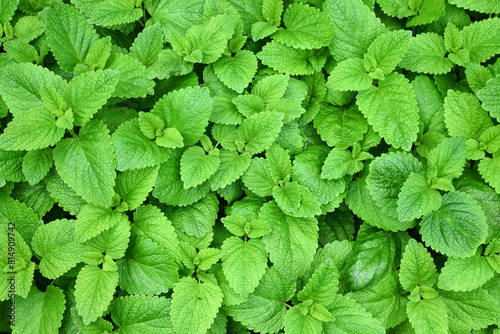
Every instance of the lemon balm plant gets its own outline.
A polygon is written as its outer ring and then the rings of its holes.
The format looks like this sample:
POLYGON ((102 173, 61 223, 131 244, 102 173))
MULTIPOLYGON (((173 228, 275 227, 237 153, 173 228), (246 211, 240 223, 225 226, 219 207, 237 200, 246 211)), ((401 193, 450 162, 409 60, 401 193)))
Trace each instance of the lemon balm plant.
POLYGON ((498 334, 500 322, 500 23, 500 2, 488 0, 70 0, 0 0, 0 331, 16 333, 267 333, 306 334, 335 333, 498 334))

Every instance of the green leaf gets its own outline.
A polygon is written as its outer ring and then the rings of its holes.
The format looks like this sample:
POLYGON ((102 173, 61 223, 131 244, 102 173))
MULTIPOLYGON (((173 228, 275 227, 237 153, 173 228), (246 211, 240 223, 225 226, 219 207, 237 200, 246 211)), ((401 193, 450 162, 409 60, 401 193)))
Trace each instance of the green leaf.
POLYGON ((44 106, 41 95, 41 89, 44 87, 52 87, 57 93, 62 93, 67 84, 62 78, 46 68, 32 64, 12 64, 5 67, 0 70, 0 93, 10 111, 13 115, 17 115, 29 110, 35 109, 39 109, 44 106))
POLYGON ((500 126, 497 125, 489 128, 482 133, 479 139, 482 144, 483 142, 486 146, 485 151, 491 154, 494 154, 500 147, 500 126))
POLYGON ((468 291, 476 289, 482 286, 494 276, 495 272, 488 263, 485 257, 478 255, 473 255, 472 257, 461 259, 449 258, 442 269, 439 277, 438 286, 440 289, 457 291, 468 291))
POLYGON ((75 237, 75 220, 70 220, 62 219, 53 221, 40 227, 36 232, 31 243, 34 252, 42 258, 39 265, 40 272, 46 277, 50 279, 55 279, 63 274, 75 266, 81 261, 82 246, 75 237))
POLYGON ((425 25, 438 20, 445 15, 445 1, 441 0, 422 0, 420 7, 418 11, 418 15, 410 18, 406 24, 407 27, 419 26, 420 25, 425 25))
POLYGON ((45 182, 41 182, 33 186, 26 183, 17 184, 13 190, 12 196, 29 207, 36 213, 38 217, 43 218, 47 212, 51 210, 55 204, 55 200, 51 196, 46 187, 45 182))
POLYGON ((160 117, 168 128, 176 128, 182 135, 185 146, 191 146, 201 139, 209 120, 212 110, 212 99, 210 98, 208 88, 198 86, 185 88, 171 92, 166 95, 157 102, 153 108, 152 114, 160 117))
POLYGON ((494 188, 497 194, 500 194, 500 176, 498 173, 500 166, 500 155, 496 154, 491 158, 486 157, 481 160, 478 166, 479 172, 483 178, 490 186, 494 188))
POLYGON ((283 10, 283 1, 281 0, 264 0, 262 6, 262 15, 267 22, 271 25, 275 26, 279 26, 281 21, 281 17, 283 10))
POLYGON ((266 159, 270 174, 274 182, 278 182, 282 180, 291 175, 291 164, 290 157, 286 151, 280 145, 274 144, 266 151, 266 159))
POLYGON ((281 275, 275 268, 271 267, 266 269, 266 273, 261 280, 253 295, 247 300, 240 304, 232 306, 228 308, 228 315, 232 316, 235 320, 239 321, 253 331, 265 333, 275 333, 279 331, 283 328, 286 311, 285 302, 291 299, 295 292, 295 280, 290 279, 288 275, 281 275))
POLYGON ((93 10, 89 13, 91 23, 102 26, 113 26, 133 22, 141 18, 142 14, 142 10, 138 8, 134 8, 135 1, 131 0, 113 0, 109 1, 99 1, 93 6, 93 10))
POLYGON ((270 148, 272 143, 274 142, 280 131, 283 124, 282 122, 283 114, 275 112, 265 111, 251 116, 244 120, 238 130, 238 134, 242 140, 246 143, 246 150, 252 154, 256 154, 270 148))
POLYGON ((105 208, 92 204, 86 204, 81 210, 78 215, 78 218, 75 224, 75 230, 76 240, 83 242, 92 238, 99 234, 99 233, 108 229, 116 225, 122 220, 126 220, 128 218, 120 212, 109 208, 105 208))
POLYGON ((19 1, 20 0, 13 0, 15 1, 7 0, 2 0, 0 3, 1 4, 0 9, 1 7, 0 14, 0 24, 4 25, 2 24, 9 22, 14 14, 17 8, 19 1))
POLYGON ((346 188, 346 182, 344 179, 334 180, 326 180, 321 178, 322 171, 322 167, 330 151, 328 147, 321 145, 315 145, 309 147, 301 153, 295 157, 292 169, 292 173, 294 180, 309 190, 312 195, 316 198, 317 202, 321 205, 325 204, 337 199, 342 194, 346 188))
POLYGON ((96 43, 92 45, 87 53, 86 58, 85 56, 84 64, 88 66, 90 70, 94 71, 100 69, 105 69, 104 68, 109 57, 111 52, 111 37, 109 36, 104 38, 99 39, 96 43))
POLYGON ((435 74, 442 74, 447 73, 452 69, 453 63, 452 61, 445 57, 446 51, 443 37, 435 33, 430 32, 420 34, 412 38, 407 52, 403 58, 399 65, 407 70, 420 73, 435 74))
POLYGON ((397 203, 399 199, 399 194, 405 182, 412 173, 421 175, 423 172, 422 164, 414 157, 410 154, 405 152, 394 152, 396 153, 383 154, 371 162, 370 167, 370 173, 366 180, 368 189, 372 198, 381 208, 384 213, 390 216, 398 217, 398 207, 397 203))
POLYGON ((267 253, 264 245, 260 239, 252 239, 245 241, 237 237, 230 237, 223 242, 222 249, 222 265, 224 273, 227 278, 230 287, 237 293, 244 295, 252 293, 259 284, 260 280, 265 273, 267 266, 267 253))
POLYGON ((265 104, 267 104, 276 99, 282 98, 287 90, 290 80, 290 76, 286 75, 276 74, 265 77, 254 85, 252 87, 251 93, 261 98, 265 104))
POLYGON ((87 203, 87 202, 80 197, 74 190, 65 183, 57 173, 58 172, 52 171, 45 177, 44 181, 51 197, 58 202, 58 205, 66 211, 73 215, 77 215, 81 210, 87 203))
POLYGON ((473 63, 481 63, 486 61, 500 52, 500 45, 496 42, 500 37, 499 26, 500 28, 500 18, 496 17, 485 19, 472 23, 461 30, 461 34, 463 39, 463 48, 469 51, 470 55, 470 61, 473 63))
POLYGON ((171 311, 171 318, 175 332, 184 333, 196 333, 203 334, 209 329, 213 322, 222 303, 223 295, 219 286, 210 281, 200 283, 191 277, 183 277, 176 285, 172 294, 171 311))
POLYGON ((415 226, 415 221, 402 222, 395 217, 387 215, 382 208, 377 205, 370 193, 364 179, 359 179, 351 182, 349 186, 348 193, 346 199, 346 203, 353 212, 355 214, 364 221, 369 224, 385 230, 394 231, 402 231, 415 226))
POLYGON ((496 13, 500 12, 500 4, 486 0, 449 0, 449 3, 458 6, 458 7, 475 11, 482 13, 496 13))
POLYGON ((341 295, 336 295, 334 302, 327 306, 327 310, 333 315, 334 319, 333 321, 323 323, 323 330, 325 334, 350 333, 364 333, 383 334, 385 331, 380 322, 371 316, 363 307, 347 296, 341 295))
POLYGON ((394 272, 387 275, 378 283, 367 289, 349 293, 348 296, 354 299, 375 318, 379 320, 385 328, 390 328, 394 327, 398 324, 407 319, 406 310, 407 300, 400 285, 397 272, 394 272))
MULTIPOLYGON (((256 42, 265 38, 276 32, 278 29, 276 26, 272 25, 267 22, 260 22, 260 21, 254 23, 251 28, 251 35, 252 39, 256 42)), ((281 21, 281 14, 279 20, 281 21)))
POLYGON ((191 236, 198 238, 202 238, 212 231, 212 228, 217 218, 217 213, 219 206, 218 196, 211 192, 195 203, 184 207, 170 207, 166 210, 166 214, 170 219, 175 228, 191 236))
POLYGON ((329 180, 342 178, 346 175, 352 175, 362 170, 363 166, 361 162, 353 160, 352 157, 352 153, 348 150, 335 147, 331 151, 326 159, 322 168, 322 172, 321 177, 329 180))
POLYGON ((144 29, 138 34, 130 48, 130 55, 135 58, 139 60, 144 66, 148 67, 157 61, 159 55, 163 48, 165 40, 162 27, 159 23, 148 26, 144 29))
POLYGON ((298 183, 294 182, 289 182, 281 186, 276 185, 273 189, 272 193, 275 200, 278 205, 282 210, 296 213, 301 203, 300 187, 298 183))
POLYGON ((41 107, 26 111, 18 115, 8 124, 0 138, 0 147, 9 150, 31 150, 42 149, 55 144, 63 137, 65 130, 56 126, 56 121, 54 115, 46 108, 41 107))
POLYGON ((328 260, 327 262, 322 264, 316 269, 307 283, 297 296, 298 300, 302 301, 311 300, 315 303, 325 306, 330 305, 333 301, 337 293, 338 287, 338 273, 335 264, 328 260))
POLYGON ((23 159, 22 164, 22 171, 27 180, 30 185, 34 185, 40 182, 46 175, 51 168, 53 164, 53 158, 52 149, 46 150, 34 150, 27 152, 23 159))
POLYGON ((465 258, 471 256, 475 253, 477 247, 485 241, 487 230, 486 218, 483 211, 476 201, 466 194, 459 192, 450 192, 443 196, 442 204, 439 210, 428 214, 424 216, 420 224, 420 232, 426 244, 436 251, 451 257, 465 258))
POLYGON ((124 297, 119 297, 114 300, 111 307, 111 318, 116 325, 120 327, 120 333, 129 334, 140 332, 145 332, 153 334, 168 333, 173 333, 172 324, 170 318, 170 299, 166 299, 165 297, 129 295, 124 297))
POLYGON ((112 95, 113 97, 126 98, 143 98, 154 93, 153 87, 155 86, 155 82, 148 77, 148 73, 146 67, 138 60, 128 55, 115 53, 117 54, 111 54, 107 64, 107 69, 113 70, 118 72, 117 78, 118 82, 112 95))
POLYGON ((38 52, 35 47, 29 44, 22 42, 18 39, 14 40, 8 41, 3 44, 3 48, 7 56, 12 59, 19 63, 35 63, 39 60, 39 56, 38 52))
POLYGON ((371 86, 357 94, 356 103, 361 111, 367 119, 369 124, 384 138, 386 142, 396 148, 401 148, 406 151, 410 150, 412 143, 416 140, 418 129, 418 107, 415 99, 414 90, 408 80, 401 74, 393 73, 386 76, 384 80, 379 81, 378 87, 371 86))
POLYGON ((478 99, 472 94, 464 92, 459 92, 450 90, 444 100, 444 120, 447 129, 450 136, 465 136, 467 139, 472 138, 477 140, 485 130, 493 125, 491 119, 486 111, 482 108, 478 99))
POLYGON ((206 1, 201 0, 193 0, 186 2, 173 2, 164 0, 152 2, 148 1, 145 4, 146 9, 152 17, 152 22, 159 21, 162 25, 168 37, 172 32, 185 33, 191 25, 200 24, 203 18, 203 9, 206 1))
POLYGON ((152 190, 158 174, 159 166, 149 167, 139 169, 125 171, 118 175, 115 188, 117 194, 119 194, 122 201, 122 206, 125 202, 127 206, 127 211, 132 211, 139 207, 146 199, 148 195, 152 190))
POLYGON ((198 251, 198 253, 196 257, 197 258, 199 262, 197 265, 198 269, 204 271, 209 270, 212 266, 213 265, 218 262, 221 257, 223 252, 219 249, 213 248, 206 248, 198 251))
POLYGON ((359 58, 351 58, 343 61, 338 64, 335 67, 328 78, 327 87, 332 90, 349 91, 357 91, 366 89, 371 86, 373 79, 369 75, 363 64, 365 62, 359 58))
POLYGON ((75 121, 75 125, 82 126, 86 124, 93 116, 107 101, 111 96, 115 89, 117 82, 117 73, 109 70, 99 71, 95 72, 90 72, 84 73, 72 79, 62 95, 66 102, 69 108, 73 110, 75 121))
POLYGON ((411 239, 406 246, 401 261, 401 268, 399 273, 400 283, 405 290, 411 292, 416 286, 422 286, 433 287, 438 278, 436 267, 432 258, 423 245, 424 244, 418 242, 414 239, 411 239))
POLYGON ((131 294, 150 295, 165 293, 172 289, 179 278, 178 267, 174 262, 174 258, 169 250, 148 238, 140 236, 134 236, 131 241, 124 258, 117 261, 120 288, 125 290, 131 294))
POLYGON ((279 72, 289 75, 309 75, 314 73, 314 69, 312 65, 309 61, 309 57, 313 55, 312 51, 308 50, 297 49, 280 43, 276 41, 273 41, 266 44, 258 54, 257 52, 257 58, 261 60, 262 63, 279 72))
POLYGON ((437 190, 429 187, 425 178, 421 175, 412 172, 404 183, 398 196, 397 207, 398 215, 398 219, 402 221, 411 221, 438 209, 441 205, 442 196, 437 190))
POLYGON ((371 43, 364 58, 365 63, 373 61, 375 66, 369 69, 370 72, 375 72, 376 69, 381 69, 385 74, 389 74, 394 71, 394 70, 405 54, 409 46, 411 38, 410 32, 405 30, 394 30, 380 35, 371 43))
POLYGON ((496 77, 486 82, 485 86, 477 92, 477 97, 482 101, 482 105, 483 109, 489 111, 491 116, 497 119, 500 119, 500 101, 498 97, 500 90, 500 77, 496 77))
POLYGON ((283 20, 286 29, 280 29, 271 37, 279 42, 292 47, 302 49, 317 49, 329 45, 333 37, 331 26, 326 14, 322 12, 318 9, 301 3, 292 3, 287 9, 284 15, 283 20))
MULTIPOLYGON (((152 194, 162 202, 168 205, 181 206, 189 205, 206 196, 210 189, 210 185, 208 181, 198 186, 187 189, 184 188, 184 184, 181 179, 180 172, 180 163, 182 152, 178 150, 169 152, 170 157, 166 162, 161 165, 154 187, 152 194)), ((222 160, 222 153, 221 155, 221 162, 222 160)))
POLYGON ((16 223, 16 230, 27 244, 31 244, 33 236, 38 228, 43 225, 43 223, 31 208, 27 207, 26 204, 20 202, 7 195, 0 192, 0 219, 5 218, 7 221, 16 223))
POLYGON ((101 121, 91 121, 81 128, 77 139, 71 138, 64 139, 58 143, 54 151, 54 159, 56 168, 63 181, 76 191, 83 199, 90 203, 103 206, 109 206, 114 194, 115 176, 116 178, 114 151, 109 131, 101 121))
POLYGON ((152 141, 141 132, 140 125, 140 121, 137 119, 132 119, 121 124, 112 136, 112 141, 116 156, 116 165, 117 170, 122 171, 156 166, 166 161, 170 155, 170 150, 159 146, 152 141))
POLYGON ((396 253, 396 240, 395 235, 390 232, 384 231, 378 231, 373 228, 368 228, 358 236, 356 245, 346 265, 347 276, 347 280, 350 285, 352 291, 361 290, 380 281, 385 275, 393 269, 394 265, 394 260, 396 253))
POLYGON ((246 117, 249 117, 260 112, 264 110, 264 103, 263 99, 258 96, 254 95, 240 95, 233 98, 231 102, 239 113, 239 120, 237 124, 241 124, 243 119, 242 115, 246 117))
POLYGON ((417 301, 410 301, 407 306, 408 317, 416 333, 437 334, 444 334, 448 333, 448 317, 446 311, 445 305, 441 299, 437 298, 433 299, 425 299, 417 301))
POLYGON ((319 113, 314 119, 314 126, 323 141, 324 140, 331 147, 335 146, 341 149, 345 149, 362 140, 364 135, 368 130, 368 124, 366 120, 357 108, 351 107, 344 108, 331 106, 322 106, 319 113))
POLYGON ((214 63, 214 71, 218 78, 228 87, 239 93, 243 92, 245 88, 249 85, 257 70, 257 60, 255 56, 252 52, 245 50, 240 50, 233 57, 227 56, 223 56, 214 63))
POLYGON ((428 161, 427 178, 429 179, 433 177, 452 179, 458 177, 462 174, 463 169, 466 162, 466 143, 464 137, 445 138, 441 143, 428 154, 428 161))
POLYGON ((240 178, 248 168, 250 164, 251 160, 251 155, 247 152, 240 155, 236 152, 229 151, 225 150, 220 150, 219 159, 220 157, 220 163, 219 167, 213 175, 209 178, 212 190, 215 190, 223 188, 240 178))
POLYGON ((186 189, 200 185, 216 172, 220 165, 219 150, 217 149, 206 154, 202 147, 198 146, 191 146, 183 154, 180 161, 180 175, 186 189))
POLYGON ((292 217, 283 213, 275 202, 265 203, 260 212, 260 219, 269 225, 273 227, 271 232, 263 237, 263 241, 270 256, 270 260, 278 271, 284 275, 290 275, 290 277, 297 277, 304 274, 312 260, 317 246, 318 228, 316 218, 302 218, 292 217))
POLYGON ((307 333, 314 334, 318 334, 322 333, 322 323, 320 320, 316 319, 309 314, 308 313, 304 314, 300 304, 293 307, 287 311, 284 319, 285 331, 287 333, 294 334, 307 333))
POLYGON ((88 324, 94 321, 101 316, 107 309, 113 298, 118 282, 118 271, 107 271, 95 265, 87 265, 81 269, 77 277, 75 287, 75 297, 77 310, 79 315, 82 316, 84 324, 88 324))
POLYGON ((171 222, 167 218, 163 212, 158 208, 152 205, 148 204, 149 205, 141 206, 135 210, 133 220, 135 224, 133 226, 134 234, 146 237, 168 250, 170 254, 174 256, 175 260, 180 258, 179 241, 171 222))
POLYGON ((252 159, 249 167, 246 171, 242 176, 241 179, 246 187, 250 189, 252 192, 261 197, 271 196, 273 192, 273 187, 278 184, 273 180, 269 167, 267 159, 257 157, 252 159))
POLYGON ((385 28, 380 19, 376 17, 374 12, 361 0, 353 0, 340 2, 333 0, 326 0, 323 6, 323 10, 328 16, 333 28, 333 39, 329 48, 335 59, 339 62, 353 57, 362 58, 367 51, 373 40, 380 34, 385 32, 385 28))
POLYGON ((83 64, 88 52, 92 45, 98 41, 98 36, 94 28, 78 10, 70 5, 59 3, 55 3, 50 6, 47 13, 46 28, 46 34, 48 43, 53 54, 61 68, 67 71, 72 72, 77 64, 83 64))
POLYGON ((488 294, 486 290, 482 289, 478 289, 470 292, 452 292, 440 291, 440 297, 446 306, 450 321, 453 321, 460 325, 477 330, 484 328, 496 322, 496 320, 500 314, 498 303, 494 296, 488 294))
POLYGON ((234 32, 233 24, 231 23, 232 19, 226 15, 218 15, 212 17, 206 22, 203 24, 193 26, 186 32, 186 39, 190 46, 190 53, 191 53, 185 61, 200 62, 198 63, 209 64, 215 62, 222 54, 226 50, 228 41, 232 36, 234 32), (195 61, 193 53, 199 52, 200 59, 195 61))
POLYGON ((16 318, 12 333, 16 334, 27 333, 39 334, 46 333, 56 333, 61 324, 65 307, 65 299, 63 291, 59 287, 48 286, 45 292, 41 292, 36 289, 32 289, 26 298, 16 297, 15 301, 16 309, 16 318))
POLYGON ((84 256, 88 256, 82 260, 85 262, 90 262, 85 260, 95 261, 95 256, 97 252, 99 255, 99 261, 103 254, 110 259, 118 259, 123 257, 128 246, 131 234, 130 229, 130 222, 126 219, 121 219, 117 224, 85 242, 84 244, 87 252, 84 256))
POLYGON ((425 128, 427 128, 431 125, 431 121, 434 115, 440 112, 442 113, 443 101, 443 97, 437 88, 433 80, 428 76, 422 75, 418 75, 412 82, 414 89, 419 110, 419 118, 423 123, 425 128))
POLYGON ((474 93, 477 94, 479 90, 485 87, 488 81, 493 78, 492 73, 487 68, 477 64, 470 63, 466 67, 465 71, 467 82, 474 93))

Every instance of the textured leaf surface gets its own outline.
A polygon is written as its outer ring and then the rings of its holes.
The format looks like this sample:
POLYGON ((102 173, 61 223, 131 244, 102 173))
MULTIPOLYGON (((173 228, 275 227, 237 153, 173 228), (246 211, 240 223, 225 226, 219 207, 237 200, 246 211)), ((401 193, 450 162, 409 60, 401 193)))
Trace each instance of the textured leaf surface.
POLYGON ((283 114, 269 111, 265 111, 258 114, 253 115, 243 121, 241 125, 238 129, 238 133, 240 137, 246 144, 246 150, 252 154, 257 154, 269 148, 280 132, 282 125, 283 114))
POLYGON ((405 150, 409 150, 416 139, 416 135, 418 131, 418 107, 416 102, 413 88, 407 79, 402 74, 392 73, 379 83, 378 87, 372 86, 358 93, 356 101, 359 108, 373 127, 386 141, 389 144, 396 148, 400 147, 405 150))
POLYGON ((316 269, 303 289, 298 293, 297 297, 301 302, 310 299, 314 302, 326 306, 332 303, 338 290, 338 273, 335 265, 332 261, 328 261, 323 263, 316 269))
POLYGON ((463 258, 468 257, 474 254, 477 246, 483 242, 486 236, 487 230, 484 213, 480 206, 468 195, 458 192, 451 192, 444 195, 440 209, 425 216, 420 223, 422 239, 432 248, 437 251, 449 256, 463 258))
POLYGON ((240 155, 236 152, 221 150, 219 156, 220 160, 220 164, 217 170, 210 178, 211 189, 215 190, 223 188, 237 180, 248 168, 250 164, 251 160, 251 156, 246 152, 240 155))
POLYGON ((284 275, 289 275, 295 277, 300 276, 308 267, 312 260, 315 251, 317 247, 317 238, 318 230, 316 218, 297 218, 289 216, 282 212, 276 203, 270 202, 261 208, 260 218, 273 228, 271 232, 263 237, 263 241, 274 265, 277 270, 284 275))
POLYGON ((214 320, 221 305, 223 296, 221 289, 217 285, 210 281, 199 283, 192 277, 183 277, 176 285, 172 295, 171 312, 171 316, 173 327, 176 332, 189 333, 197 333, 201 334, 206 332, 210 327, 214 320))
POLYGON ((174 258, 169 250, 147 238, 143 237, 135 237, 131 242, 126 254, 126 258, 117 261, 120 288, 125 290, 132 294, 149 295, 164 293, 174 286, 178 279, 177 266, 174 262, 174 258))
POLYGON ((31 244, 35 253, 42 257, 39 265, 40 271, 44 276, 50 279, 54 279, 60 276, 70 269, 74 267, 80 260, 82 249, 81 245, 76 241, 75 234, 75 220, 70 220, 63 219, 56 220, 44 225, 38 229, 34 236, 31 244))
POLYGON ((265 273, 267 265, 267 253, 264 245, 260 239, 252 239, 245 241, 236 237, 232 237, 225 240, 222 246, 223 255, 222 256, 222 265, 224 273, 228 280, 229 284, 234 291, 241 294, 246 295, 253 292, 258 285, 260 280, 265 273))
POLYGON ((46 176, 48 172, 51 168, 53 164, 53 157, 52 150, 48 149, 49 150, 35 150, 27 152, 23 159, 22 166, 22 171, 27 180, 30 185, 34 185, 38 183, 46 176))
POLYGON ((109 206, 114 193, 115 177, 116 177, 115 166, 116 166, 113 147, 109 131, 101 121, 91 121, 81 128, 78 139, 72 138, 65 139, 58 143, 54 151, 54 159, 56 168, 61 178, 85 200, 89 202, 98 205, 109 206))
POLYGON ((477 255, 468 258, 462 259, 449 258, 446 262, 444 267, 443 267, 439 276, 438 286, 440 289, 456 291, 468 291, 476 289, 483 285, 494 276, 494 271, 488 263, 485 257, 477 255))
POLYGON ((78 215, 78 218, 75 224, 75 234, 76 240, 83 242, 97 235, 101 232, 110 228, 117 224, 121 220, 127 218, 122 213, 109 208, 105 208, 92 204, 86 204, 81 210, 78 215))
POLYGON ((16 334, 27 333, 41 334, 44 333, 56 333, 61 324, 65 307, 65 300, 63 291, 59 287, 48 286, 45 292, 41 292, 36 289, 32 289, 26 299, 17 297, 15 301, 16 309, 16 321, 12 333, 16 334))
POLYGON ((142 204, 146 199, 149 193, 151 192, 158 173, 159 167, 148 167, 140 169, 130 170, 121 173, 117 178, 115 190, 117 194, 119 194, 122 201, 126 203, 127 209, 128 211, 134 210, 142 204))
POLYGON ((346 91, 356 91, 366 89, 370 87, 373 80, 368 74, 363 64, 364 64, 363 60, 359 58, 350 58, 339 63, 334 69, 328 79, 328 88, 335 90, 346 91))
POLYGON ((94 265, 87 265, 81 269, 78 275, 75 286, 75 296, 78 313, 82 317, 85 324, 88 324, 94 321, 103 314, 108 307, 113 298, 118 282, 118 271, 106 271, 94 265))
POLYGON ((499 96, 500 92, 500 78, 496 77, 486 83, 485 87, 479 90, 477 93, 478 98, 483 102, 482 106, 485 110, 489 111, 491 116, 496 118, 497 120, 500 119, 500 100, 499 96))
POLYGON ((233 56, 235 57, 223 56, 214 64, 214 70, 219 79, 228 87, 239 93, 242 93, 252 80, 257 70, 257 60, 255 56, 252 52, 245 50, 240 50, 233 56))
POLYGON ((180 172, 181 178, 184 183, 185 188, 189 188, 197 186, 204 182, 212 175, 216 172, 220 165, 219 150, 212 151, 206 154, 202 147, 194 146, 187 149, 182 155, 180 163, 180 172))
POLYGON ((417 242, 412 238, 408 243, 405 249, 401 262, 401 269, 399 274, 400 282, 403 287, 406 291, 412 291, 417 286, 433 287, 438 278, 437 269, 431 256, 422 244, 417 242))
POLYGON ((281 73, 292 75, 308 75, 314 73, 314 69, 311 63, 309 63, 309 57, 312 56, 312 52, 308 50, 296 49, 280 43, 276 41, 272 41, 264 46, 261 51, 257 54, 257 58, 264 64, 281 73))
POLYGON ((463 39, 463 48, 468 50, 470 54, 470 61, 474 63, 481 63, 489 59, 500 52, 500 46, 497 42, 500 37, 500 18, 496 17, 491 18, 475 22, 465 27, 460 31, 463 39))
POLYGON ((289 6, 286 11, 283 18, 283 22, 286 28, 278 30, 272 37, 274 39, 291 47, 303 49, 316 49, 324 46, 328 46, 333 37, 331 26, 326 14, 317 9, 301 3, 294 3, 289 6))
POLYGON ((436 298, 434 299, 426 299, 415 302, 411 300, 408 304, 407 309, 408 317, 416 333, 440 334, 444 334, 448 333, 448 318, 445 305, 441 299, 436 298))
POLYGON ((172 325, 170 318, 170 300, 163 297, 130 295, 132 296, 120 297, 114 300, 112 304, 111 315, 112 320, 120 327, 120 332, 128 334, 139 332, 145 332, 157 334, 164 333, 169 333, 173 332, 172 325))
POLYGON ((446 178, 451 179, 458 177, 462 174, 463 168, 466 162, 466 145, 465 138, 462 137, 446 138, 432 150, 428 155, 428 165, 427 176, 430 177, 446 178))
POLYGON ((412 38, 407 52, 401 61, 400 66, 410 71, 422 73, 435 74, 441 74, 448 73, 451 69, 453 65, 452 61, 445 57, 446 50, 444 45, 444 41, 443 37, 435 33, 424 33, 412 38))
POLYGON ((398 218, 402 221, 410 221, 417 218, 417 219, 433 211, 438 209, 441 205, 442 196, 438 191, 429 187, 426 180, 422 175, 411 173, 401 188, 401 191, 398 196, 397 206, 398 218))
POLYGON ((500 176, 498 173, 500 166, 500 156, 497 156, 492 159, 490 158, 483 158, 479 164, 478 167, 479 172, 484 179, 490 186, 494 188, 496 192, 500 194, 500 176))
POLYGON ((128 0, 112 0, 108 1, 101 1, 96 4, 90 15, 90 21, 96 25, 105 26, 110 26, 128 23, 138 20, 142 15, 142 10, 138 8, 134 8, 134 1, 128 0))
POLYGON ((133 98, 146 97, 146 95, 153 95, 153 89, 155 82, 149 78, 146 68, 139 60, 128 55, 122 54, 112 54, 109 59, 107 68, 118 72, 117 77, 118 81, 112 95, 113 97, 126 98, 133 98))

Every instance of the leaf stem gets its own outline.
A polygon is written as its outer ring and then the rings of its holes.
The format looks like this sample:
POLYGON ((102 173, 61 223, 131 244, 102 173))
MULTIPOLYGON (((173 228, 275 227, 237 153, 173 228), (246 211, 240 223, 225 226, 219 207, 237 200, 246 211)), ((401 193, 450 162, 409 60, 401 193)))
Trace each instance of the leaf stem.
POLYGON ((77 135, 76 134, 73 129, 68 129, 69 133, 71 134, 73 138, 78 139, 77 135))

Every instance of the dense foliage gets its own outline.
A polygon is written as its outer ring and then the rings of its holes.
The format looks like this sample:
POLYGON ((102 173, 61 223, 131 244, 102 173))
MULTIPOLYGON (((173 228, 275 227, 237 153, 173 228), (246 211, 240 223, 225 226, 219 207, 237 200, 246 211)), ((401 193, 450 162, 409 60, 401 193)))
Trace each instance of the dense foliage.
POLYGON ((221 333, 352 334, 405 333, 427 334, 500 333, 500 57, 500 1, 491 0, 235 0, 0 0, 0 331, 16 333, 221 333))

